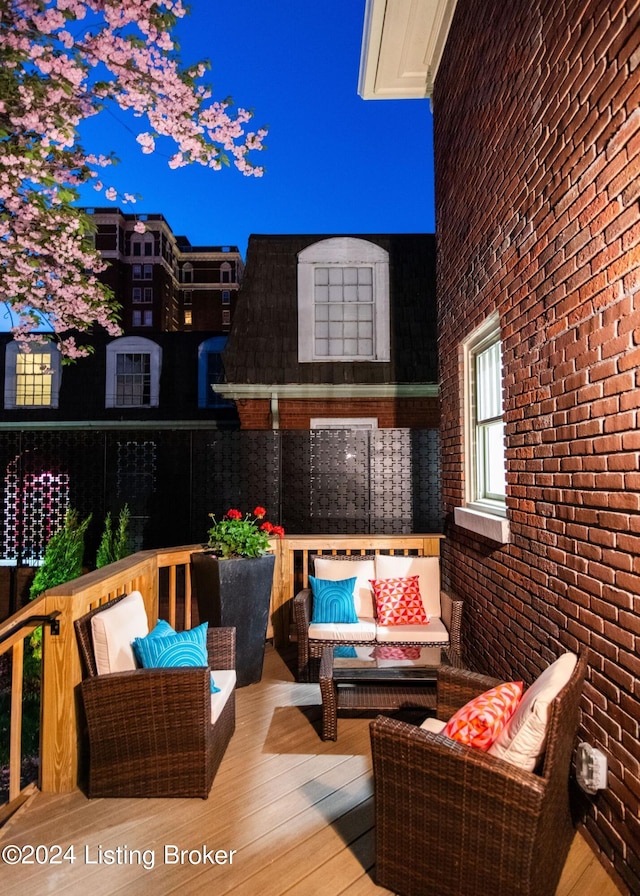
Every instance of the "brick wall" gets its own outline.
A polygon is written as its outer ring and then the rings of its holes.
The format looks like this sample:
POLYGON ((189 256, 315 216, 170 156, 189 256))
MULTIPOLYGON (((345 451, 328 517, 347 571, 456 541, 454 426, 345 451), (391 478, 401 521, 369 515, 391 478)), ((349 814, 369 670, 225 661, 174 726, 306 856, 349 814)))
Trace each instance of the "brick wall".
POLYGON ((587 831, 607 866, 629 892, 640 893, 640 656, 640 437, 638 429, 640 340, 640 7, 637 0, 513 0, 459 0, 434 92, 442 431, 442 484, 448 535, 443 551, 444 583, 467 599, 464 644, 470 666, 504 676, 523 675, 529 682, 562 650, 590 647, 592 662, 583 700, 581 737, 605 751, 609 764, 609 789, 581 803, 587 831), (453 508, 463 503, 463 476, 460 341, 495 310, 500 314, 503 349, 510 545, 498 545, 453 526, 453 508))
MULTIPOLYGON (((354 417, 377 418, 379 428, 403 428, 424 429, 437 428, 439 424, 439 402, 437 398, 412 398, 380 399, 371 398, 367 399, 333 400, 312 399, 304 400, 280 399, 278 403, 279 417, 279 428, 289 430, 310 428, 310 420, 315 417, 330 418, 354 417)), ((266 399, 248 399, 237 402, 242 429, 272 429, 270 401, 266 399)))

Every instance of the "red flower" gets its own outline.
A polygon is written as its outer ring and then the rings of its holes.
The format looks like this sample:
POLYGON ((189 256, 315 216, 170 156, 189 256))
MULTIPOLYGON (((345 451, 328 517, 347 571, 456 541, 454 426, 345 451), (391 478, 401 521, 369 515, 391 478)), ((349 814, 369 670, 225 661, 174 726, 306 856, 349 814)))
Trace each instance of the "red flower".
POLYGON ((254 509, 253 513, 255 517, 259 519, 263 518, 266 514, 266 510, 264 507, 258 506, 254 509))
POLYGON ((274 529, 273 525, 270 522, 266 521, 260 526, 260 530, 268 533, 272 533, 274 529))
POLYGON ((231 509, 227 511, 225 516, 231 520, 238 520, 242 518, 242 515, 240 511, 236 509, 231 509))
POLYGON ((273 526, 271 530, 271 534, 276 536, 280 538, 281 539, 284 537, 285 531, 283 527, 281 526, 273 526))

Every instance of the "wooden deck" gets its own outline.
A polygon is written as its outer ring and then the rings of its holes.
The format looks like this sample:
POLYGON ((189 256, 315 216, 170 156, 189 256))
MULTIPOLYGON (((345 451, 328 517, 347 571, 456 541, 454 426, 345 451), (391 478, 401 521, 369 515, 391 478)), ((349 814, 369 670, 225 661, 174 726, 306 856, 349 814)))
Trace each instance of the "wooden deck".
MULTIPOLYGON (((80 792, 64 795, 36 794, 0 832, 1 846, 49 847, 32 857, 33 864, 10 866, 4 863, 0 874, 2 894, 54 893, 58 896, 117 896, 214 893, 258 896, 369 896, 389 892, 373 883, 374 856, 368 719, 340 717, 337 742, 322 742, 318 735, 320 718, 319 685, 295 683, 291 670, 274 648, 268 647, 263 682, 237 691, 238 726, 207 800, 89 800, 80 792), (202 864, 202 846, 207 850, 235 851, 227 864, 202 864), (74 850, 75 862, 54 853, 53 846, 74 850), (176 850, 194 851, 178 862, 176 850), (48 856, 61 864, 36 864, 48 856)), ((582 838, 577 834, 556 896, 615 896, 617 889, 582 838)))

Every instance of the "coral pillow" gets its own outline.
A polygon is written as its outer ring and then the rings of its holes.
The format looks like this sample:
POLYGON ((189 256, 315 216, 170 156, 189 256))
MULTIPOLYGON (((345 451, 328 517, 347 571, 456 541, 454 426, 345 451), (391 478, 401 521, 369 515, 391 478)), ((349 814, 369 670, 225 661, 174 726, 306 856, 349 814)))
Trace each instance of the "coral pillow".
POLYGON ((378 624, 383 626, 396 625, 426 625, 429 620, 424 610, 420 592, 418 575, 404 578, 391 578, 370 580, 374 593, 378 624))
POLYGON ((487 750, 499 735, 515 711, 522 696, 524 682, 520 681, 498 685, 470 701, 453 715, 447 723, 442 733, 459 742, 487 750))

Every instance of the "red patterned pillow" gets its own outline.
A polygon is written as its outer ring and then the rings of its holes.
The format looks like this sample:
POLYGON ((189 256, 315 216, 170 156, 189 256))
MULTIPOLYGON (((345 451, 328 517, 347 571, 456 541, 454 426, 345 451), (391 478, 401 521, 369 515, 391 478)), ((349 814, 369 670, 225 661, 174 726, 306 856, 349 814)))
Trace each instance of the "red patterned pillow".
POLYGON ((403 577, 370 580, 374 593, 377 615, 377 620, 380 625, 426 625, 429 620, 424 610, 419 587, 419 576, 403 577))
POLYGON ((450 718, 442 733, 459 742, 487 750, 498 736, 513 714, 522 696, 523 682, 519 681, 498 685, 470 701, 450 718))
POLYGON ((421 648, 418 646, 410 646, 388 645, 377 645, 374 649, 372 653, 373 658, 383 660, 414 661, 420 660, 421 654, 421 648))

